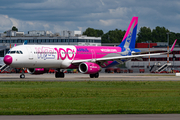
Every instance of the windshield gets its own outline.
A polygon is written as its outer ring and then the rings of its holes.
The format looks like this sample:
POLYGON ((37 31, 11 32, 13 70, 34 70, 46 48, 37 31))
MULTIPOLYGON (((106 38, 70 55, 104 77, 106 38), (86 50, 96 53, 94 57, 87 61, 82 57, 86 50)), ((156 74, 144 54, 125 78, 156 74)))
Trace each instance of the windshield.
POLYGON ((11 50, 13 51, 8 51, 7 54, 23 54, 23 52, 19 50, 15 51, 11 50))

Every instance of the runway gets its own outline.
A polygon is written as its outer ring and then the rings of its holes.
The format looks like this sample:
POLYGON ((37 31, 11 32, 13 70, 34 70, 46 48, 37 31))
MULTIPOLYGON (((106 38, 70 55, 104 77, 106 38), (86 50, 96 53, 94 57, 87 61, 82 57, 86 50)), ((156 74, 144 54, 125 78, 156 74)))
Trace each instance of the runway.
POLYGON ((175 120, 179 120, 180 116, 180 114, 141 114, 139 115, 131 114, 129 115, 48 115, 44 116, 40 115, 36 116, 37 115, 33 116, 32 115, 30 116, 0 116, 0 119, 3 120, 61 120, 59 119, 66 120, 172 120, 170 119, 175 120))
POLYGON ((100 73, 99 78, 90 78, 88 74, 75 73, 71 73, 69 74, 65 74, 65 78, 55 78, 55 75, 53 74, 47 74, 37 75, 25 74, 26 77, 24 79, 20 79, 19 76, 21 74, 0 74, 0 81, 88 81, 86 80, 95 81, 123 81, 121 80, 128 81, 180 81, 180 77, 176 76, 175 75, 174 73, 168 74, 159 74, 141 73, 100 73))

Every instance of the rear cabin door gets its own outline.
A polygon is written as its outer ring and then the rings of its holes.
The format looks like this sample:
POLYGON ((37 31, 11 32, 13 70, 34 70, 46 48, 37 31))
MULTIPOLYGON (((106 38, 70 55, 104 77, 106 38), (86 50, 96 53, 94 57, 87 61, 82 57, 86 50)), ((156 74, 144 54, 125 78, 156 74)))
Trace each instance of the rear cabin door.
POLYGON ((92 54, 92 59, 96 59, 96 55, 94 50, 93 49, 91 50, 92 54))

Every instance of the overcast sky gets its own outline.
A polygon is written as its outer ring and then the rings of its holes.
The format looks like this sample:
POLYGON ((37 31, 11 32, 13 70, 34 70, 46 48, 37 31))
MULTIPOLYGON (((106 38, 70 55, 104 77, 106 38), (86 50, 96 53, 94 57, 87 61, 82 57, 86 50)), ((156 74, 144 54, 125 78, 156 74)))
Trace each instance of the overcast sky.
POLYGON ((180 33, 180 0, 0 0, 0 32, 3 32, 12 28, 12 26, 16 26, 19 30, 25 32, 33 30, 43 30, 52 31, 53 33, 58 32, 60 33, 63 30, 80 30, 85 31, 89 27, 97 29, 101 29, 105 32, 116 29, 127 30, 128 24, 129 26, 130 21, 133 16, 139 16, 139 21, 138 28, 145 26, 149 27, 153 29, 157 26, 163 26, 173 32, 180 33))

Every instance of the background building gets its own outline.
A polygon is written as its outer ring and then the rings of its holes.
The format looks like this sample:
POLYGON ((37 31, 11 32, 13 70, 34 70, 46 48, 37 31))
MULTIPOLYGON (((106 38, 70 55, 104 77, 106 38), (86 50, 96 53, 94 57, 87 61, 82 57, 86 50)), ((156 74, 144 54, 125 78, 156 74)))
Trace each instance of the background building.
POLYGON ((101 46, 101 37, 91 37, 85 36, 81 34, 81 31, 63 31, 63 34, 61 35, 57 34, 59 33, 54 34, 50 31, 29 31, 28 34, 23 35, 25 34, 23 32, 9 31, 7 32, 7 36, 4 36, 0 37, 0 47, 6 49, 1 50, 0 53, 0 57, 2 57, 9 51, 10 45, 11 43, 11 46, 18 45, 22 45, 24 41, 27 41, 29 45, 30 44, 35 44, 52 45, 73 45, 90 46, 101 46))
POLYGON ((28 31, 28 35, 27 33, 26 36, 53 36, 53 33, 50 31, 39 31, 33 30, 35 31, 28 31))

